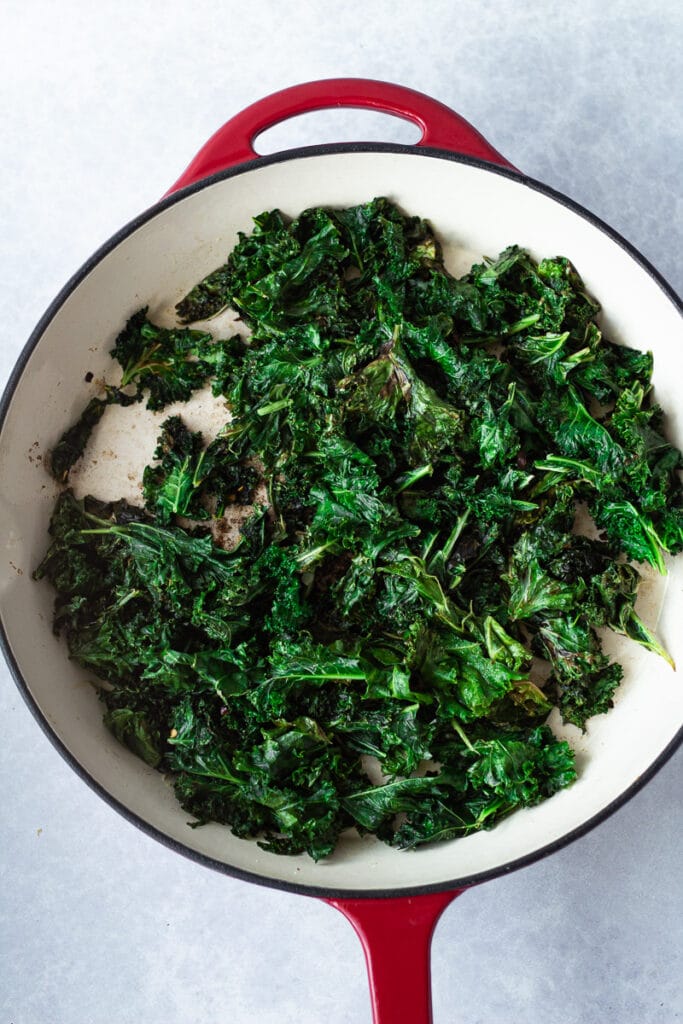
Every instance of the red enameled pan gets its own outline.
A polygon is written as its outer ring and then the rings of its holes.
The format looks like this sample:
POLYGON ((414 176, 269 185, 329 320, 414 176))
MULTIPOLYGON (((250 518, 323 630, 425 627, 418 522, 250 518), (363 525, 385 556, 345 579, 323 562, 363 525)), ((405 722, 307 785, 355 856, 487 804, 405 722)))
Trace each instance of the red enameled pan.
MULTIPOLYGON (((144 303, 161 322, 172 322, 174 305, 192 285, 222 262, 254 215, 274 206, 293 216, 314 205, 346 206, 385 194, 407 211, 430 219, 443 241, 448 266, 459 274, 483 254, 492 256, 515 241, 537 256, 568 255, 602 304, 604 329, 617 342, 654 351, 657 400, 669 411, 669 435, 683 447, 683 330, 678 299, 646 260, 603 222, 567 198, 516 171, 470 125, 445 106, 413 90, 376 81, 337 79, 294 86, 256 103, 225 124, 203 148, 165 198, 114 235, 68 282, 33 332, 9 381, 1 406, 0 473, 3 481, 0 529, 6 556, 0 576, 0 617, 5 654, 25 699, 58 749, 85 780, 122 814, 159 840, 200 863, 244 879, 327 899, 350 919, 363 941, 370 971, 375 1020, 384 1024, 426 1024, 431 1018, 429 990, 429 941, 437 917, 455 894, 472 885, 530 863, 585 833, 626 801, 669 757, 682 738, 683 686, 664 660, 614 636, 608 642, 626 669, 613 711, 590 722, 586 735, 551 718, 551 725, 577 749, 578 782, 538 807, 516 813, 491 831, 407 854, 349 833, 329 861, 316 865, 305 857, 277 857, 215 825, 191 829, 166 780, 119 745, 104 728, 96 694, 51 631, 51 590, 30 580, 45 546, 46 528, 56 489, 35 455, 46 452, 78 414, 96 386, 84 383, 85 370, 98 377, 110 370, 109 349, 126 318, 144 303), (328 145, 257 157, 252 145, 258 133, 286 118, 312 110, 340 106, 374 108, 417 123, 424 133, 418 146, 367 144, 328 145)), ((139 477, 157 433, 158 417, 136 407, 101 421, 74 485, 104 498, 137 491, 139 477)), ((683 559, 671 562, 667 577, 647 575, 639 611, 675 659, 683 662, 683 559)), ((199 405, 197 418, 224 414, 199 405)))

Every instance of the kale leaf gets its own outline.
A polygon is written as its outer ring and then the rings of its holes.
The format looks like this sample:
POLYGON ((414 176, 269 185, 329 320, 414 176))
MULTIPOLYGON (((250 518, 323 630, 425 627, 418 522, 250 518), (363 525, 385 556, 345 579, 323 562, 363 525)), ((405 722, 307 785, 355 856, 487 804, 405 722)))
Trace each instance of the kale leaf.
POLYGON ((226 452, 226 445, 222 438, 216 438, 208 447, 204 447, 202 433, 189 431, 179 416, 171 416, 163 423, 154 456, 158 463, 146 467, 143 474, 143 493, 146 507, 154 513, 158 522, 166 526, 176 515, 202 520, 213 516, 220 517, 229 504, 250 505, 259 478, 255 468, 239 463, 226 452))
POLYGON ((50 470, 55 479, 62 483, 67 481, 70 470, 83 454, 93 429, 100 421, 108 404, 107 400, 94 397, 87 404, 76 423, 65 431, 50 453, 50 470))
POLYGON ((170 403, 187 401, 194 391, 204 386, 209 377, 222 371, 222 359, 229 358, 236 344, 232 338, 224 342, 214 342, 211 334, 182 328, 165 328, 155 325, 148 319, 146 307, 132 315, 118 336, 111 354, 122 367, 121 390, 133 385, 137 401, 147 392, 147 409, 160 410, 170 403))

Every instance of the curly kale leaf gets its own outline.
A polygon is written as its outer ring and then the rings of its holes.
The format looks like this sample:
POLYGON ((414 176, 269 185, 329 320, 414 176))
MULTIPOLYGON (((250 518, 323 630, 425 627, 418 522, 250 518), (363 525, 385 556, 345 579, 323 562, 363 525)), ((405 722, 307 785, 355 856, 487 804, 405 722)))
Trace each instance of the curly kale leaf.
POLYGON ((258 478, 256 470, 230 457, 225 440, 219 436, 206 448, 201 433, 189 431, 179 416, 172 416, 163 423, 154 456, 158 463, 146 467, 143 473, 143 493, 146 507, 154 513, 159 523, 166 526, 176 515, 201 520, 213 515, 220 518, 228 504, 251 505, 258 478))
POLYGON ((206 518, 207 513, 202 507, 190 509, 195 503, 197 491, 203 481, 204 448, 201 432, 193 433, 187 430, 179 416, 169 417, 163 424, 154 455, 159 464, 146 467, 143 476, 143 491, 146 507, 155 512, 158 522, 166 526, 175 515, 189 516, 193 515, 198 518, 206 518))
POLYGON ((221 353, 227 362, 234 351, 235 343, 231 340, 224 342, 215 342, 209 333, 180 328, 165 328, 155 325, 148 319, 146 306, 132 316, 118 336, 111 354, 122 367, 121 389, 134 386, 140 399, 147 391, 147 409, 160 410, 170 403, 187 401, 194 391, 204 386, 218 364, 222 372, 226 372, 218 358, 221 353))
POLYGON ((399 786, 394 801, 390 791, 385 794, 380 786, 374 799, 371 791, 359 800, 357 810, 373 823, 382 812, 385 821, 391 812, 402 811, 406 819, 394 832, 393 843, 403 849, 410 849, 428 842, 461 837, 482 828, 490 829, 503 817, 519 807, 532 806, 570 784, 576 777, 573 753, 566 742, 555 740, 547 727, 540 726, 529 732, 501 730, 484 739, 470 740, 461 729, 462 745, 459 752, 458 771, 417 779, 407 779, 404 791, 399 786))
POLYGON ((104 398, 94 397, 90 399, 76 422, 67 429, 49 453, 49 471, 59 483, 67 483, 70 470, 83 455, 92 433, 104 415, 107 406, 114 404, 125 406, 135 403, 138 397, 129 395, 117 388, 106 385, 104 398))
POLYGON ((63 483, 67 481, 70 470, 82 455, 94 428, 100 421, 108 404, 108 400, 95 397, 89 401, 77 422, 66 431, 50 452, 50 467, 52 474, 59 482, 63 483))
POLYGON ((230 302, 253 327, 256 336, 278 335, 290 327, 311 322, 325 323, 329 318, 338 316, 343 302, 343 284, 339 263, 347 254, 334 221, 325 210, 311 210, 303 214, 288 228, 277 211, 256 219, 254 233, 249 237, 242 235, 231 256, 227 267, 213 273, 178 304, 177 311, 184 323, 214 315, 230 302))

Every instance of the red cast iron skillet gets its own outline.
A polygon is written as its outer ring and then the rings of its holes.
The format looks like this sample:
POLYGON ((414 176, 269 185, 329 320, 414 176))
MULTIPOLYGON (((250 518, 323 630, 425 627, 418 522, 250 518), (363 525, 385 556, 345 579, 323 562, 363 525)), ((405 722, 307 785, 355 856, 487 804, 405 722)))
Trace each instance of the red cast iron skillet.
MULTIPOLYGON (((276 205, 292 216, 311 205, 350 205, 383 194, 432 221, 443 240, 447 261, 455 273, 517 241, 537 256, 568 255, 604 306, 604 328, 616 342, 655 351, 655 393, 669 414, 669 433, 680 446, 683 441, 681 302, 646 260, 616 233, 573 201, 520 174, 469 124, 441 103, 407 88, 370 80, 334 79, 291 87, 257 102, 229 121, 209 140, 161 202, 122 229, 81 268, 55 299, 29 340, 10 379, 0 407, 0 478, 13 483, 0 498, 0 533, 8 563, 0 574, 0 618, 3 649, 21 692, 53 743, 85 781, 127 818, 159 840, 203 864, 247 880, 324 898, 348 916, 363 942, 369 969, 374 1014, 377 1024, 430 1022, 429 943, 439 913, 465 888, 535 861, 585 833, 633 795, 671 755, 682 738, 683 696, 679 680, 663 660, 613 636, 608 642, 626 670, 613 711, 592 721, 585 736, 551 718, 551 725, 575 746, 580 775, 576 784, 538 807, 516 813, 489 832, 405 855, 366 837, 346 836, 329 862, 316 866, 307 858, 277 858, 215 824, 191 831, 166 781, 114 741, 101 723, 101 707, 85 675, 69 662, 63 645, 51 634, 51 592, 29 578, 45 547, 47 522, 56 491, 38 458, 74 419, 95 387, 84 385, 84 372, 112 373, 108 352, 127 315, 147 303, 153 316, 172 323, 174 305, 197 280, 224 261, 240 230, 249 231, 252 216, 276 205), (413 121, 423 132, 418 146, 355 144, 314 147, 258 158, 252 144, 260 132, 287 118, 313 110, 340 106, 376 109, 413 121)), ((80 484, 102 497, 117 497, 131 469, 139 473, 153 447, 159 419, 138 410, 123 412, 142 419, 102 421, 80 484), (109 461, 113 449, 122 462, 109 461)), ((683 657, 679 624, 683 610, 683 570, 672 560, 668 577, 647 576, 640 612, 674 657, 683 657)))

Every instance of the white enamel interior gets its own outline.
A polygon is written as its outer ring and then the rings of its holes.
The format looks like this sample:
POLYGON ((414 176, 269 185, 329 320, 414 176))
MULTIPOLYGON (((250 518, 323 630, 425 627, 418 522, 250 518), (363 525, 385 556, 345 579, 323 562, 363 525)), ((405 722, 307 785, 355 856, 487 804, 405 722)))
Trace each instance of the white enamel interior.
MULTIPOLYGON (((612 713, 592 720, 584 737, 572 726, 563 731, 577 751, 580 777, 572 787, 538 807, 515 814, 492 831, 406 855, 367 838, 347 837, 330 860, 315 866, 307 857, 276 857, 214 825, 191 830, 166 780, 116 743, 101 723, 102 707, 84 673, 68 661, 65 648, 51 633, 51 589, 30 579, 46 545, 46 526, 56 490, 40 459, 80 411, 97 386, 84 383, 85 372, 114 379, 108 350, 128 315, 148 303, 152 317, 172 318, 173 304, 201 277, 225 260, 240 230, 249 231, 252 215, 276 206, 291 216, 314 204, 349 205, 383 194, 432 221, 444 241, 450 269, 462 273, 481 253, 493 256, 512 241, 524 245, 537 257, 565 254, 577 265, 590 291, 603 303, 605 333, 621 343, 654 351, 656 394, 668 412, 671 437, 683 446, 683 329, 677 310, 659 286, 619 244, 573 210, 522 183, 479 168, 417 153, 346 152, 303 156, 260 166, 203 188, 145 222, 100 260, 64 301, 40 337, 16 387, 3 430, 0 450, 2 562, 0 573, 0 612, 17 666, 46 721, 84 770, 123 806, 178 843, 236 869, 298 887, 330 887, 340 892, 403 889, 446 883, 493 870, 533 854, 597 816, 647 771, 680 728, 683 717, 683 680, 664 661, 612 636, 608 640, 627 670, 612 713)), ((108 411, 95 437, 78 484, 105 498, 136 491, 140 469, 149 460, 159 419, 137 409, 108 411)), ((683 557, 663 580, 649 575, 639 609, 677 662, 683 666, 683 557)), ((218 425, 225 414, 221 408, 212 412, 218 425)))

